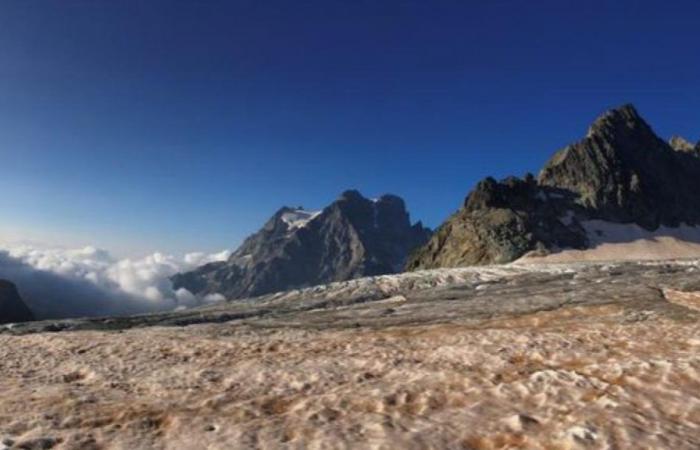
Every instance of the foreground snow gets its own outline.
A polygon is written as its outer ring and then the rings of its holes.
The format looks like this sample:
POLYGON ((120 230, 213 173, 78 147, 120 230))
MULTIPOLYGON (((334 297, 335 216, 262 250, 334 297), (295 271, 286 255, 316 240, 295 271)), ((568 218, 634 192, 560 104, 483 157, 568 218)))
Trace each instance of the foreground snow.
POLYGON ((118 331, 96 331, 97 322, 86 322, 84 331, 0 336, 0 441, 39 448, 201 449, 258 448, 431 448, 497 449, 650 448, 694 449, 700 447, 700 342, 698 261, 620 264, 517 265, 431 271, 371 278, 273 295, 239 304, 221 305, 197 312, 202 324, 186 326, 148 326, 186 322, 195 318, 193 311, 148 322, 138 317, 118 331), (226 307, 228 322, 219 323, 226 307))

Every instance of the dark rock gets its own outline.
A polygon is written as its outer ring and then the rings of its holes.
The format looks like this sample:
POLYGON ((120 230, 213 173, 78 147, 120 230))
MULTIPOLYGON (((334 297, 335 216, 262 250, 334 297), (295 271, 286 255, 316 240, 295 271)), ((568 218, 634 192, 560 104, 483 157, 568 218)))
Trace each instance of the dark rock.
POLYGON ((49 437, 40 437, 37 438, 25 440, 15 444, 15 448, 23 450, 49 450, 55 447, 61 443, 61 439, 57 438, 49 437))
POLYGON ((32 313, 20 297, 15 285, 11 282, 6 280, 0 280, 0 324, 9 323, 25 322, 34 320, 34 317, 32 313))
POLYGON ((229 299, 240 298, 371 275, 394 273, 402 269, 410 252, 427 241, 431 232, 419 223, 412 225, 403 200, 397 196, 385 195, 375 200, 366 199, 356 189, 342 192, 338 199, 322 211, 313 212, 283 207, 256 233, 246 239, 227 261, 209 264, 190 272, 176 275, 172 278, 175 288, 183 287, 198 295, 220 293, 229 299))
POLYGON ((565 215, 572 200, 572 194, 558 189, 539 186, 533 179, 525 180, 512 177, 499 182, 489 178, 479 183, 465 201, 464 207, 447 220, 435 233, 427 244, 412 255, 408 265, 409 270, 425 268, 449 267, 509 262, 530 251, 554 246, 558 247, 585 248, 587 241, 582 229, 576 224, 564 224, 559 217, 565 215))

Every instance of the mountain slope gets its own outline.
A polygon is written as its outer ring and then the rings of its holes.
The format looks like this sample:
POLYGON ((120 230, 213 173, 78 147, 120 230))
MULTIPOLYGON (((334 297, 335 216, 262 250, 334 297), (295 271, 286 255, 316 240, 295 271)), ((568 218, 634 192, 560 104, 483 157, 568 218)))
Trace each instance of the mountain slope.
POLYGON ((9 281, 5 280, 0 280, 0 324, 33 321, 34 317, 32 313, 20 297, 15 285, 9 281))
POLYGON ((592 239, 589 225, 594 221, 637 226, 649 231, 664 227, 676 228, 682 225, 700 225, 700 152, 686 141, 676 138, 669 144, 659 138, 630 104, 604 113, 593 123, 584 139, 557 152, 544 166, 537 178, 529 174, 523 179, 511 177, 499 182, 491 178, 481 181, 466 199, 464 205, 437 230, 428 244, 415 252, 407 265, 408 269, 415 269, 510 262, 532 251, 544 254, 566 249, 586 249, 600 244, 601 239, 592 239))
POLYGON ((403 200, 393 195, 386 195, 376 200, 365 199, 358 191, 346 191, 334 202, 323 210, 314 212, 286 207, 281 209, 256 233, 247 238, 227 261, 209 264, 187 273, 177 275, 172 278, 175 288, 185 288, 198 295, 219 293, 230 299, 247 297, 294 288, 345 280, 367 275, 394 273, 402 269, 410 252, 427 241, 431 232, 419 223, 411 225, 403 200))

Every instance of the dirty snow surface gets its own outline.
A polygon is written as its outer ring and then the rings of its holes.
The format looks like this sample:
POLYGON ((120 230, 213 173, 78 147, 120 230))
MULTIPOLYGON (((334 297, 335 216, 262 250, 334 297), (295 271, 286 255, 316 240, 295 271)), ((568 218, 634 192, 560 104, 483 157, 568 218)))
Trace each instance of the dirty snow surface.
MULTIPOLYGON (((538 262, 542 263, 559 262, 621 260, 666 260, 672 258, 700 258, 700 227, 682 224, 678 227, 670 227, 662 226, 652 231, 647 230, 635 224, 624 224, 608 222, 600 220, 590 220, 581 222, 589 243, 589 248, 583 250, 563 249, 551 253, 545 256, 531 254, 521 258, 521 262, 538 262)), ((563 222, 570 222, 570 215, 563 218, 563 222)))
POLYGON ((357 280, 176 313, 116 319, 45 322, 0 328, 0 448, 112 449, 348 448, 561 449, 700 449, 700 261, 683 261, 515 265, 429 271, 357 280))

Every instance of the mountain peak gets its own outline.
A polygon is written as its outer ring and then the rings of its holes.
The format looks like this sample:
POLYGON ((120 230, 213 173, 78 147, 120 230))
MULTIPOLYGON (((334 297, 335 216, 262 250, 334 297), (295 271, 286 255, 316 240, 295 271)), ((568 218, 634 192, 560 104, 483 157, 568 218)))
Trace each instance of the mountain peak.
POLYGON ((346 201, 365 201, 368 199, 362 195, 358 190, 354 189, 349 189, 341 193, 338 200, 341 201, 345 200, 346 201))
POLYGON ((385 194, 376 199, 375 203, 380 204, 389 205, 393 205, 401 209, 405 209, 405 204, 404 200, 400 197, 396 195, 390 194, 385 194))
POLYGON ((416 251, 408 265, 409 269, 509 262, 531 251, 546 251, 564 248, 584 249, 598 237, 591 238, 581 224, 589 220, 629 225, 652 231, 661 226, 672 228, 682 225, 695 226, 700 224, 700 149, 681 138, 674 138, 669 144, 660 139, 632 105, 628 104, 604 113, 593 122, 586 137, 555 153, 544 166, 535 181, 531 176, 521 179, 511 177, 500 181, 488 177, 478 183, 467 198, 462 208, 437 230, 428 244, 416 251))
POLYGON ((621 135, 627 135, 634 132, 641 132, 647 134, 654 134, 650 127, 641 116, 632 104, 625 104, 621 106, 607 111, 597 118, 589 128, 587 135, 588 138, 597 137, 609 138, 621 135))
MULTIPOLYGON (((660 218, 652 206, 651 197, 673 197, 669 181, 674 179, 673 171, 678 169, 678 162, 674 160, 674 154, 669 145, 657 136, 632 105, 626 105, 606 112, 594 121, 586 138, 559 151, 545 164, 538 177, 538 184, 567 190, 578 195, 580 204, 586 207, 608 211, 607 216, 619 221, 635 222, 649 229, 658 226, 660 218)), ((676 205, 675 199, 671 204, 676 205)))
POLYGON ((183 287, 198 295, 220 293, 230 299, 239 298, 370 275, 377 275, 397 272, 402 268, 410 252, 428 240, 431 232, 420 225, 412 225, 403 200, 397 196, 387 194, 374 201, 366 198, 356 190, 347 190, 334 202, 321 211, 309 211, 302 208, 283 207, 256 233, 247 238, 226 263, 203 266, 193 271, 175 275, 172 279, 175 288, 183 287))

